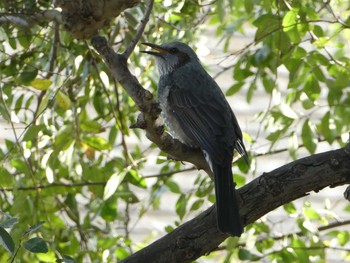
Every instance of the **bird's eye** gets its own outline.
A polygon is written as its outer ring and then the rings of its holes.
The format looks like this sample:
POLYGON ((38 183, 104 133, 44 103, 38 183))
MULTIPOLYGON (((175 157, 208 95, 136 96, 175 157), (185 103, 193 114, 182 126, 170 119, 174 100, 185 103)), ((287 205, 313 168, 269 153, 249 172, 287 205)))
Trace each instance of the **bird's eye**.
POLYGON ((177 53, 178 51, 178 49, 176 48, 172 48, 168 51, 170 51, 170 53, 177 53))

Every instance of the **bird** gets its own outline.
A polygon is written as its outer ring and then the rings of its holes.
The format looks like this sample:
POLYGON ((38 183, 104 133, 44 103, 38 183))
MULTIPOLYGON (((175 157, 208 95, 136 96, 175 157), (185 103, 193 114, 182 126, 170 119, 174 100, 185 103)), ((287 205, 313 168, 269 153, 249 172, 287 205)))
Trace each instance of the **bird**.
POLYGON ((213 175, 215 188, 218 231, 227 235, 240 237, 244 230, 242 222, 240 218, 232 169, 234 149, 242 156, 249 166, 248 155, 242 139, 242 133, 235 115, 219 86, 203 67, 194 50, 186 44, 178 41, 160 44, 146 43, 141 43, 153 49, 149 51, 140 51, 154 56, 159 75, 157 94, 158 102, 162 111, 162 115, 171 135, 185 144, 194 148, 200 148, 213 175))

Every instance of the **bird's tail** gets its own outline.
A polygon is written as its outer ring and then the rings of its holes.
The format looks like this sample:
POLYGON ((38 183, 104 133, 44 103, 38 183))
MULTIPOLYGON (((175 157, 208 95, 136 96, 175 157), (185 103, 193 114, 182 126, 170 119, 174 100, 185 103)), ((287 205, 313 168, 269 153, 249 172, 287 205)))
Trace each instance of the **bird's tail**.
POLYGON ((213 165, 213 171, 215 183, 216 204, 217 210, 217 221, 219 230, 223 233, 226 233, 232 236, 241 236, 243 231, 243 227, 240 218, 238 206, 236 198, 235 186, 233 181, 231 168, 229 165, 224 167, 214 164, 213 165))

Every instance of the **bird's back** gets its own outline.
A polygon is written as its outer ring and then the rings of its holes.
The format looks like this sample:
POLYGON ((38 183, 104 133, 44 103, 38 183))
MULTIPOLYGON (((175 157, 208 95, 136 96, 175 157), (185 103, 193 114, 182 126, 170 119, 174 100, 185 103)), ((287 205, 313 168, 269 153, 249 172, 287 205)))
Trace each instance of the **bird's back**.
POLYGON ((235 117, 223 93, 217 84, 199 63, 189 63, 166 75, 161 76, 158 89, 158 99, 162 107, 165 117, 167 125, 172 129, 179 139, 188 144, 206 149, 212 156, 217 157, 217 161, 221 162, 228 159, 232 159, 233 151, 237 140, 242 140, 242 134, 235 117), (183 125, 178 124, 180 118, 184 116, 184 111, 191 112, 193 119, 191 122, 198 121, 192 125, 184 125, 182 119, 180 121, 183 125), (188 129, 195 129, 203 137, 207 138, 210 142, 202 140, 191 133, 188 129), (175 104, 169 107, 171 103, 175 104), (173 113, 178 110, 177 114, 173 113), (174 94, 182 94, 178 96, 174 94))

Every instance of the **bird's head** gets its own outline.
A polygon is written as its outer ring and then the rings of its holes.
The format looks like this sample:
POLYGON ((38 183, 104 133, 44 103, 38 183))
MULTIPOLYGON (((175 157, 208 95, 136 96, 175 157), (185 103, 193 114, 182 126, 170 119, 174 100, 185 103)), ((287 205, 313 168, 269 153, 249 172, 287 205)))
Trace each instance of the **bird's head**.
POLYGON ((175 41, 176 42, 171 42, 160 45, 149 43, 141 43, 148 46, 156 51, 140 51, 148 54, 155 56, 156 62, 158 69, 160 75, 165 75, 175 70, 180 67, 192 62, 199 62, 198 58, 195 52, 187 45, 181 42, 175 41))

